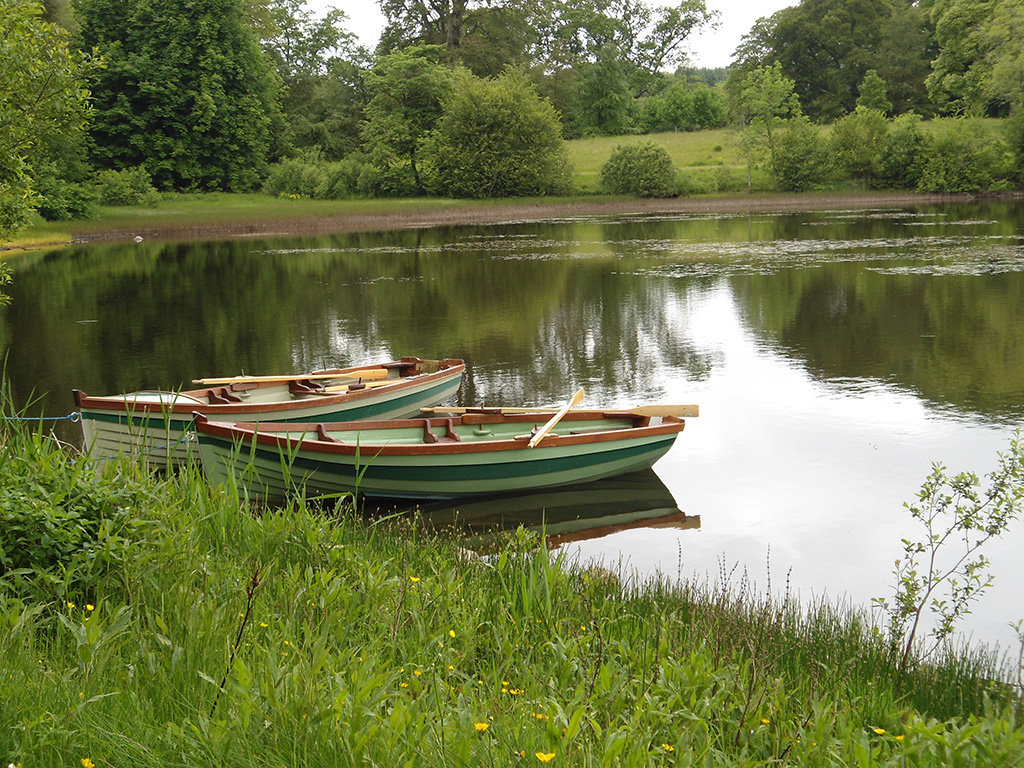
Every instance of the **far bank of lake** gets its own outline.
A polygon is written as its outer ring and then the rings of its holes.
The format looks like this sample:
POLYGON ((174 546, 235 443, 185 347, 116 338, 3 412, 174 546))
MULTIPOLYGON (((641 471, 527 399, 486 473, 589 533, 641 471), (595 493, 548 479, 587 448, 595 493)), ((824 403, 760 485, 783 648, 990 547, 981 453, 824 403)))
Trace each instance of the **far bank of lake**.
POLYGON ((765 193, 660 199, 642 199, 600 195, 559 198, 516 198, 496 200, 454 200, 437 198, 381 199, 334 201, 269 197, 261 194, 174 194, 152 207, 102 208, 94 219, 65 222, 39 222, 0 248, 0 254, 5 250, 39 249, 101 241, 133 240, 138 237, 170 241, 240 237, 336 234, 459 225, 525 223, 584 216, 609 216, 675 214, 735 214, 870 208, 891 206, 967 204, 979 200, 1016 200, 1024 198, 1024 192, 979 195, 873 191, 853 193, 765 193))

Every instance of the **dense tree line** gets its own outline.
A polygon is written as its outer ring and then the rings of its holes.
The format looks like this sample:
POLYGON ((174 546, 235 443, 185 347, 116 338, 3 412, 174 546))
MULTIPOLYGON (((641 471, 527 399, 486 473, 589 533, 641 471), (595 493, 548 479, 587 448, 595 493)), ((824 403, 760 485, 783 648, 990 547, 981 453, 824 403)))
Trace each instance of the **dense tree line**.
MULTIPOLYGON (((0 82, 0 235, 23 223, 33 207, 49 218, 84 216, 93 202, 146 203, 159 191, 252 190, 319 196, 436 194, 466 196, 558 193, 570 188, 563 138, 695 130, 732 125, 747 158, 749 186, 758 170, 780 188, 810 189, 842 174, 869 186, 988 188, 1018 183, 1024 156, 1024 3, 1009 0, 803 0, 757 22, 743 39, 728 70, 688 69, 685 45, 714 20, 703 0, 378 0, 387 24, 373 52, 357 45, 340 10, 316 15, 299 0, 27 0, 5 0, 0 7, 0 82), (961 121, 933 136, 920 122, 933 116, 1008 117, 1005 140, 965 142, 971 124, 961 121), (956 155, 976 166, 954 169, 956 155)), ((647 156, 653 178, 664 179, 664 157, 648 149, 629 159, 619 156, 609 180, 647 156)))

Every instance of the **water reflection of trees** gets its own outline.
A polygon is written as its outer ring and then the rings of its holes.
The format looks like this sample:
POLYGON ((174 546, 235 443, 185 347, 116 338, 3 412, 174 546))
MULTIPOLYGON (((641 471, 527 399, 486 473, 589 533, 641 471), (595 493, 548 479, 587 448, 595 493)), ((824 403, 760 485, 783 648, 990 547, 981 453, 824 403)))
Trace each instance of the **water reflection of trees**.
POLYGON ((484 238, 470 230, 455 234, 439 231, 392 233, 381 240, 362 235, 348 238, 95 247, 58 252, 21 266, 5 321, 10 333, 8 374, 16 397, 24 402, 30 391, 51 393, 50 412, 69 406, 71 386, 102 393, 150 387, 176 387, 200 375, 241 371, 262 372, 361 362, 367 355, 461 356, 472 364, 461 397, 465 402, 551 402, 564 399, 577 385, 586 384, 592 401, 656 396, 655 373, 667 364, 700 377, 712 363, 686 343, 686 333, 664 309, 685 299, 663 283, 621 271, 622 263, 599 246, 584 259, 568 258, 575 245, 562 226, 548 228, 488 230, 484 238), (503 237, 520 238, 511 248, 503 237))
POLYGON ((1024 393, 1024 275, 1020 272, 993 274, 935 274, 931 272, 900 274, 872 271, 859 264, 836 263, 809 270, 788 270, 775 275, 738 277, 731 279, 751 325, 806 360, 812 371, 823 377, 869 377, 898 383, 939 404, 969 409, 986 415, 1020 417, 1024 393))

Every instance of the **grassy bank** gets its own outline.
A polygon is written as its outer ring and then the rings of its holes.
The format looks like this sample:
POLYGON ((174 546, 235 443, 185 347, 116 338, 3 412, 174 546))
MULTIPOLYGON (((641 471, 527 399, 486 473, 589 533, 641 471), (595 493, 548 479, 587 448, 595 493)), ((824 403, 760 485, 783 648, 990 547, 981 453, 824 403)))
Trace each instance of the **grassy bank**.
POLYGON ((714 584, 624 583, 602 571, 580 571, 524 534, 511 536, 486 560, 466 553, 452 534, 424 531, 413 519, 365 520, 348 506, 321 510, 298 499, 286 509, 251 509, 227 490, 213 491, 195 473, 157 479, 129 464, 107 465, 103 477, 45 437, 16 430, 0 422, 0 542, 0 761, 29 766, 500 765, 645 766, 682 765, 1013 765, 1024 752, 1024 729, 1019 728, 1019 698, 993 678, 1007 674, 994 660, 964 651, 948 654, 898 677, 886 642, 861 612, 818 605, 809 610, 751 593, 740 578, 714 584))
MULTIPOLYGON (((840 190, 799 195, 764 192, 772 186, 763 169, 753 171, 754 195, 747 194, 746 160, 737 132, 727 129, 690 132, 673 132, 640 136, 593 137, 566 142, 577 194, 568 197, 485 200, 455 200, 440 198, 345 200, 291 199, 259 194, 176 194, 167 196, 154 207, 101 207, 94 219, 65 222, 38 221, 3 248, 34 248, 108 238, 154 237, 174 240, 262 234, 309 234, 546 219, 582 215, 618 215, 634 213, 767 211, 886 204, 893 200, 945 200, 950 196, 865 192, 849 181, 839 184, 840 190), (618 146, 651 141, 666 148, 676 167, 683 197, 667 200, 642 200, 600 195, 600 169, 618 146)), ((994 134, 1002 130, 1002 120, 978 121, 982 129, 994 134)), ((925 122, 925 131, 934 131, 943 120, 925 122)))

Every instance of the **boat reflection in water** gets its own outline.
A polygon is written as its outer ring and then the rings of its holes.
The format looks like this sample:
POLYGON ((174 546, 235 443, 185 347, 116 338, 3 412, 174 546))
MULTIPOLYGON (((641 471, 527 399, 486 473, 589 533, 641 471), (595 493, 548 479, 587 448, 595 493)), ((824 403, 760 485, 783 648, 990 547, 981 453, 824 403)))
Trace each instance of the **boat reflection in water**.
POLYGON ((514 530, 520 526, 527 530, 545 533, 548 548, 555 548, 569 542, 601 538, 624 530, 650 528, 700 529, 700 516, 687 516, 679 509, 672 494, 652 468, 583 484, 520 494, 508 494, 422 503, 413 507, 397 503, 378 507, 378 513, 403 511, 417 513, 422 524, 436 530, 456 530, 465 534, 469 547, 486 549, 504 531, 514 530))

